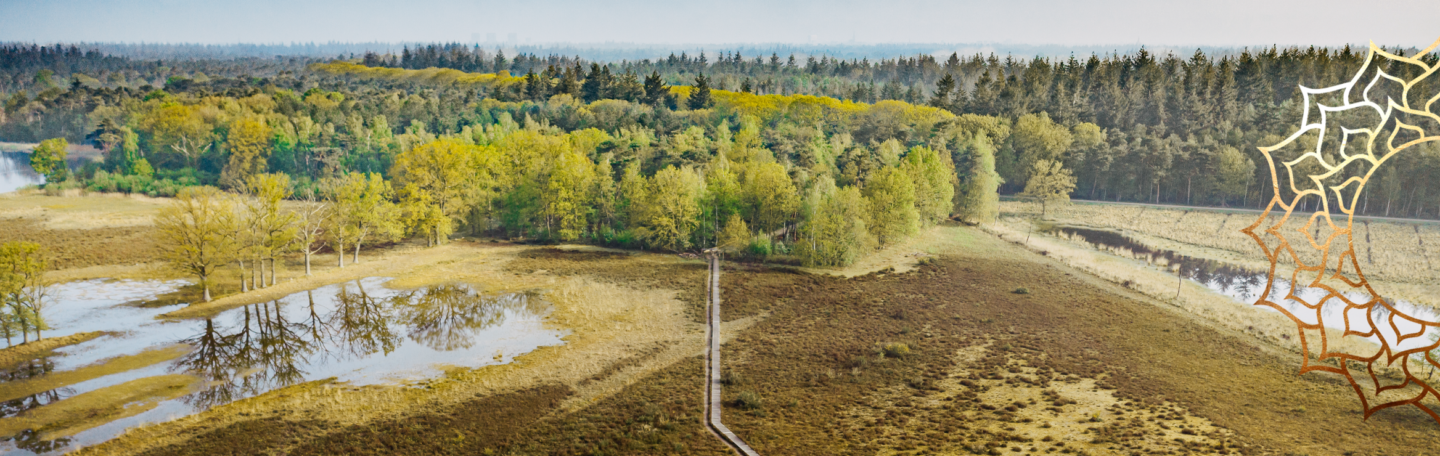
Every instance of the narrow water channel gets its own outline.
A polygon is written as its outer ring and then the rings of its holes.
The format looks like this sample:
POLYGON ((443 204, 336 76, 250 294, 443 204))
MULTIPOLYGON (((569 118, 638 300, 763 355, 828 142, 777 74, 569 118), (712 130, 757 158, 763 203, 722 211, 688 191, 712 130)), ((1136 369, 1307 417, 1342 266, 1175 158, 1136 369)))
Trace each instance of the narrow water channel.
MULTIPOLYGON (((1177 267, 1180 276, 1230 298, 1239 304, 1254 305, 1264 292, 1268 279, 1268 271, 1247 269, 1225 262, 1188 256, 1169 250, 1151 248, 1131 238, 1115 232, 1074 227, 1059 227, 1059 231, 1073 238, 1078 235, 1085 242, 1111 250, 1124 249, 1139 257, 1149 257, 1157 262, 1177 267)), ((1277 277, 1267 298, 1308 324, 1323 322, 1326 327, 1345 331, 1345 313, 1350 312, 1351 331, 1366 333, 1372 330, 1365 316, 1366 310, 1351 308, 1347 310, 1342 300, 1333 297, 1321 305, 1319 313, 1298 300, 1287 298, 1292 295, 1308 302, 1318 302, 1328 295, 1328 290, 1316 287, 1300 286, 1293 289, 1290 279, 1277 277)), ((1402 351, 1434 344, 1440 331, 1430 328, 1429 334, 1401 340, 1397 334, 1411 334, 1421 329, 1420 325, 1401 318, 1389 319, 1390 313, 1395 312, 1428 321, 1440 321, 1440 315, 1435 308, 1406 301, 1384 298, 1383 305, 1376 305, 1368 309, 1374 322, 1394 322, 1394 328, 1387 324, 1377 324, 1378 335, 1390 343, 1391 347, 1402 351)), ((1352 302, 1363 303, 1372 299, 1369 295, 1361 293, 1344 293, 1352 302)), ((1372 336, 1365 339, 1378 343, 1377 337, 1372 336)), ((1267 306, 1257 306, 1272 311, 1279 311, 1267 306)))
POLYGON ((6 420, 28 424, 26 430, 0 441, 0 454, 58 453, 108 440, 127 428, 145 423, 169 420, 301 382, 331 378, 354 385, 397 384, 438 376, 447 368, 503 364, 538 347, 560 345, 568 332, 546 327, 543 321, 551 307, 535 293, 488 294, 467 285, 453 284, 410 290, 388 289, 385 278, 368 278, 290 295, 278 300, 232 309, 210 319, 169 321, 154 318, 181 305, 145 304, 178 289, 184 282, 90 280, 54 286, 48 337, 91 331, 106 331, 114 334, 73 346, 0 373, 0 428, 7 428, 6 420), (116 417, 80 431, 57 432, 57 426, 38 421, 45 407, 64 407, 66 400, 94 392, 106 393, 139 380, 178 377, 190 383, 184 394, 147 402, 148 410, 116 417), (77 374, 116 363, 115 359, 168 350, 176 355, 151 363, 92 377, 77 374))

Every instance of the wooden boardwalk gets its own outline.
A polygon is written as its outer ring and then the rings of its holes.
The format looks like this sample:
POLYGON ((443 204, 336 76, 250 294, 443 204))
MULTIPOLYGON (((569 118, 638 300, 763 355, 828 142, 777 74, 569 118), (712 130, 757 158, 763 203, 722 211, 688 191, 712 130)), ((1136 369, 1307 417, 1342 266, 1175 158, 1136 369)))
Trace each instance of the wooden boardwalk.
POLYGON ((746 456, 757 456, 759 455, 722 423, 720 343, 720 255, 718 251, 711 249, 706 251, 709 268, 708 288, 707 335, 706 369, 708 374, 705 407, 705 423, 708 430, 728 446, 740 454, 746 456))

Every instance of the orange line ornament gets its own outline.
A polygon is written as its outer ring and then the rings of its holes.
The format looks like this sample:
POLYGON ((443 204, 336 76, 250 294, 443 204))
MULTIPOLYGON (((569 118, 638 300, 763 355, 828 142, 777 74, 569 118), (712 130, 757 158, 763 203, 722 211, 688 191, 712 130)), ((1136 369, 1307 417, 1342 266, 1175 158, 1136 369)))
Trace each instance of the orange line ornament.
POLYGON ((1407 309, 1376 291, 1365 277, 1352 236, 1357 205, 1364 190, 1392 158, 1423 143, 1440 140, 1440 117, 1435 110, 1440 94, 1440 77, 1431 78, 1440 66, 1430 54, 1440 45, 1440 40, 1408 57, 1385 51, 1372 42, 1363 64, 1350 81, 1317 90, 1300 85, 1304 111, 1298 129, 1276 145, 1258 148, 1268 162, 1273 196, 1257 221, 1242 230, 1259 244, 1271 264, 1265 289, 1254 304, 1274 308, 1297 324, 1303 357, 1300 373, 1325 372, 1342 375, 1360 398, 1365 418, 1388 407, 1413 405, 1440 423, 1438 381, 1429 376, 1440 367, 1440 323, 1407 309), (1285 229, 1292 217, 1307 217, 1299 229, 1285 229), (1336 331, 1341 339, 1358 338, 1370 343, 1338 344, 1336 331), (1315 208, 1308 218, 1299 208, 1315 208))

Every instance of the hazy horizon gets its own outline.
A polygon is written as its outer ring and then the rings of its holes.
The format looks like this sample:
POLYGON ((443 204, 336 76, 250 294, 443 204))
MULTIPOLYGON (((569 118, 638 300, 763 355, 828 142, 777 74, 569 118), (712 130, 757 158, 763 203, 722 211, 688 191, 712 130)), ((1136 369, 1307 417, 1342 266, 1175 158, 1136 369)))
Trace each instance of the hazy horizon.
POLYGON ((1109 47, 1147 45, 1171 48, 1363 44, 1372 41, 1385 46, 1425 47, 1440 37, 1440 28, 1409 21, 1384 22, 1372 20, 1340 26, 1358 16, 1432 17, 1440 11, 1440 2, 1392 0, 1365 7, 1337 0, 1260 2, 1229 0, 1190 5, 1161 5, 1140 0, 1074 2, 1039 0, 1008 2, 967 2, 913 1, 880 4, 853 1, 729 2, 724 8, 651 0, 625 0, 603 3, 551 0, 526 3, 478 1, 376 2, 290 2, 259 0, 242 5, 172 1, 90 0, 35 2, 0 0, 0 41, 37 42, 242 44, 413 42, 506 43, 512 45, 630 45, 634 46, 755 45, 989 44, 1011 46, 1109 47), (226 18, 222 23, 207 18, 226 18))

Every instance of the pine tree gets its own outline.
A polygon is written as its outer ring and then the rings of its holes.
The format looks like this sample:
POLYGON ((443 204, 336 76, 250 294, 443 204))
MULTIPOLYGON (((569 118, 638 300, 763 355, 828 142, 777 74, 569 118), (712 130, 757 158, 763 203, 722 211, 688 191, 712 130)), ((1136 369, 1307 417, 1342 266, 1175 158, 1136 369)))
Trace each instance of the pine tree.
POLYGON ((651 75, 646 77, 644 84, 644 102, 649 105, 658 107, 665 99, 669 93, 669 89, 657 71, 652 71, 651 75))
POLYGON ((559 82, 552 88, 551 95, 558 95, 565 94, 575 96, 579 94, 579 84, 576 79, 576 72, 567 68, 563 72, 559 82))
POLYGON ((580 92, 582 100, 588 103, 602 99, 605 95, 607 91, 605 77, 609 72, 602 73, 601 66, 597 63, 592 63, 591 69, 581 86, 580 92))
POLYGON ((934 107, 954 111, 951 98, 951 94, 954 90, 956 85, 954 78, 947 72, 936 84, 936 89, 928 104, 934 107))
POLYGON ((713 103, 709 82, 709 79, 702 73, 696 77, 695 86, 690 95, 687 105, 691 110, 706 109, 710 107, 713 103))

